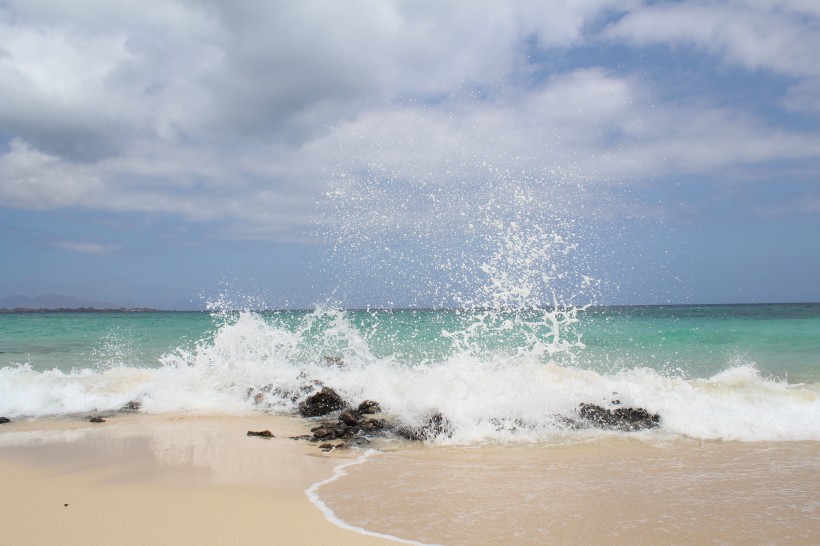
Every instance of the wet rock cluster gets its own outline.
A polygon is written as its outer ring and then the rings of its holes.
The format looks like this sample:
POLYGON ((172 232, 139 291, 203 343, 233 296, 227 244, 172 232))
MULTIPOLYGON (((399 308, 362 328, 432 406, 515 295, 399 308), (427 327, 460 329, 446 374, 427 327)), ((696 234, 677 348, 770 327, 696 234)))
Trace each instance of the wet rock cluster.
POLYGON ((323 387, 320 392, 310 396, 303 402, 299 406, 298 413, 304 417, 316 417, 325 415, 345 408, 347 404, 335 390, 327 387, 323 387))
POLYGON ((428 441, 440 436, 452 437, 453 431, 453 427, 450 421, 445 418, 441 413, 435 413, 426 420, 421 426, 415 427, 399 427, 394 430, 398 435, 410 440, 421 441, 428 441))
MULTIPOLYGON (((312 429, 310 434, 292 438, 318 443, 320 448, 326 451, 364 445, 370 442, 374 436, 396 435, 412 441, 431 441, 438 437, 452 437, 454 430, 453 424, 440 413, 431 414, 420 426, 408 426, 389 419, 374 418, 369 415, 380 413, 381 409, 377 401, 366 400, 353 409, 334 389, 323 386, 320 391, 306 398, 299 406, 298 413, 305 418, 332 417, 321 421, 312 429)), ((597 428, 606 430, 635 431, 660 427, 660 416, 649 412, 643 408, 619 407, 613 410, 595 404, 581 403, 573 417, 556 416, 557 421, 569 429, 597 428)), ((500 428, 514 431, 520 428, 527 428, 526 424, 518 420, 509 421, 502 419, 493 421, 500 428)), ((619 405, 621 401, 613 400, 612 405, 619 405)))
MULTIPOLYGON (((308 394, 316 388, 323 386, 317 381, 313 381, 296 389, 289 389, 275 386, 271 383, 258 388, 254 387, 247 388, 247 397, 253 400, 255 405, 269 408, 273 406, 276 400, 289 400, 294 403, 308 394)), ((304 373, 299 375, 302 380, 306 378, 304 373)))
MULTIPOLYGON (((332 388, 321 386, 320 390, 305 398, 298 406, 298 415, 308 418, 322 418, 308 434, 291 438, 317 443, 320 449, 327 451, 369 444, 372 438, 378 436, 397 436, 414 441, 430 441, 440 437, 452 437, 454 430, 453 424, 440 413, 431 414, 420 426, 408 426, 388 418, 378 418, 373 416, 382 412, 378 401, 364 400, 354 408, 332 388)), ((568 429, 594 428, 630 432, 660 427, 661 417, 642 408, 620 407, 609 409, 597 404, 581 403, 573 416, 555 416, 557 422, 568 429)), ((510 420, 504 418, 491 420, 499 430, 515 431, 521 428, 528 428, 527 424, 518 419, 510 420)), ((141 408, 140 401, 131 401, 122 408, 120 412, 138 412, 141 408)), ((269 430, 246 432, 248 437, 275 438, 269 430)), ((257 396, 277 390, 270 386, 249 390, 249 396, 257 396)), ((88 420, 93 423, 104 423, 105 419, 99 413, 88 420)), ((11 419, 0 416, 0 424, 9 423, 11 419)), ((620 406, 620 401, 612 400, 612 406, 620 406)), ((299 397, 298 393, 291 393, 295 402, 299 397)))
POLYGON ((613 410, 606 409, 598 405, 581 403, 578 410, 578 415, 591 426, 598 428, 625 431, 634 431, 654 428, 660 426, 660 416, 656 414, 651 414, 643 408, 632 408, 626 407, 613 410))
POLYGON ((132 400, 125 404, 120 410, 121 412, 126 413, 135 413, 140 411, 142 407, 142 403, 137 400, 132 400))
POLYGON ((373 418, 368 416, 382 412, 379 404, 373 401, 367 400, 358 405, 355 409, 348 405, 334 390, 324 386, 321 391, 307 398, 299 407, 299 414, 305 417, 320 417, 330 415, 339 410, 338 417, 334 420, 326 420, 319 422, 318 426, 311 429, 312 434, 294 437, 293 439, 310 441, 320 443, 319 447, 325 451, 333 449, 340 449, 368 444, 373 435, 388 431, 391 427, 387 421, 383 419, 373 418), (329 442, 342 440, 335 444, 329 442))

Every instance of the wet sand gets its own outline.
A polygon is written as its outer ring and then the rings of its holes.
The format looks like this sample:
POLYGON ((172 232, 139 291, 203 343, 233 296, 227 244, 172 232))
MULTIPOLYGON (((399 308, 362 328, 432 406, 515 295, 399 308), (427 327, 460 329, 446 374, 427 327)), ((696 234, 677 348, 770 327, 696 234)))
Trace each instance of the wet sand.
POLYGON ((384 544, 389 542, 348 531, 329 523, 303 492, 312 484, 332 475, 335 467, 346 460, 344 456, 323 454, 315 447, 286 438, 306 432, 306 423, 283 417, 219 418, 118 415, 98 425, 74 419, 12 422, 0 427, 0 544, 226 544, 240 542, 263 544, 384 544), (247 431, 270 429, 278 438, 266 439, 246 436, 247 431))
POLYGON ((820 442, 768 443, 706 442, 679 440, 662 443, 649 443, 635 439, 611 438, 573 445, 448 448, 417 448, 376 455, 363 464, 347 467, 347 475, 320 488, 319 495, 348 524, 421 542, 453 545, 506 544, 529 545, 558 544, 757 544, 820 545, 820 442))

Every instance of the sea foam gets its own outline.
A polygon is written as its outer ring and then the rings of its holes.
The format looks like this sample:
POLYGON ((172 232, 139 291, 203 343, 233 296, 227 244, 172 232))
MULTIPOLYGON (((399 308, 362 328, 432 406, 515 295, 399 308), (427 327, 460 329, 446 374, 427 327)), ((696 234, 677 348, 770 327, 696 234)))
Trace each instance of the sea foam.
POLYGON ((629 434, 682 435, 696 438, 752 441, 820 440, 820 384, 793 384, 761 376, 752 364, 736 364, 711 377, 690 378, 637 365, 609 373, 582 367, 566 356, 583 350, 583 345, 549 333, 576 319, 575 315, 542 310, 548 319, 530 310, 526 316, 487 319, 487 310, 472 314, 471 332, 454 332, 442 337, 448 348, 431 354, 407 349, 414 334, 405 334, 405 348, 392 354, 377 334, 380 322, 390 323, 392 314, 371 315, 372 324, 356 324, 350 313, 334 309, 313 311, 295 318, 244 312, 228 315, 216 325, 214 337, 187 350, 179 349, 163 356, 158 367, 111 366, 105 369, 88 369, 37 371, 25 364, 0 368, 0 414, 11 417, 62 415, 115 410, 137 400, 145 413, 251 414, 257 412, 292 413, 306 396, 324 385, 334 388, 353 405, 367 399, 378 401, 388 416, 410 426, 417 425, 438 412, 452 424, 452 435, 433 439, 440 443, 525 442, 554 441, 600 434, 625 434, 569 427, 581 402, 609 407, 642 407, 661 416, 660 430, 629 434), (540 331, 541 341, 497 347, 475 341, 490 324, 524 340, 540 331))

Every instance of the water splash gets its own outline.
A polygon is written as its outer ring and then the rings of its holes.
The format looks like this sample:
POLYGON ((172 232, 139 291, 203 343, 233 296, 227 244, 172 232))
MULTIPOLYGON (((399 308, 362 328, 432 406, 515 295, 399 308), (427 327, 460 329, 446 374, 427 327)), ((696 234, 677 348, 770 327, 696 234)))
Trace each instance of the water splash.
POLYGON ((159 368, 116 366, 100 371, 89 369, 37 371, 28 366, 0 367, 0 416, 49 415, 115 410, 136 399, 144 412, 157 413, 250 414, 260 412, 289 413, 321 385, 333 386, 351 405, 366 399, 378 400, 388 416, 408 425, 418 425, 436 411, 448 419, 453 435, 435 441, 456 443, 553 441, 616 432, 568 430, 564 418, 573 416, 581 401, 611 407, 616 397, 623 406, 639 406, 662 415, 662 429, 649 434, 680 434, 694 437, 751 440, 820 439, 820 385, 793 385, 763 377, 749 362, 712 376, 691 379, 634 365, 610 373, 581 368, 560 360, 567 350, 551 354, 540 346, 526 347, 532 321, 515 322, 515 313, 503 327, 482 317, 503 317, 503 313, 480 310, 471 322, 464 311, 343 311, 328 309, 310 312, 234 313, 214 326, 214 333, 188 349, 180 348, 164 356, 159 368), (464 321, 477 326, 461 340, 440 335, 442 330, 457 332, 464 321), (486 332, 497 332, 495 347, 486 340, 486 332))
POLYGON ((321 236, 330 249, 326 270, 336 281, 338 292, 352 301, 339 302, 346 307, 406 307, 531 309, 557 305, 580 305, 596 301, 599 282, 591 272, 592 257, 580 242, 592 236, 591 222, 597 211, 582 180, 563 172, 545 172, 537 176, 523 170, 518 172, 486 166, 478 172, 464 162, 440 173, 424 175, 396 174, 376 164, 360 170, 339 172, 321 204, 324 221, 321 236))

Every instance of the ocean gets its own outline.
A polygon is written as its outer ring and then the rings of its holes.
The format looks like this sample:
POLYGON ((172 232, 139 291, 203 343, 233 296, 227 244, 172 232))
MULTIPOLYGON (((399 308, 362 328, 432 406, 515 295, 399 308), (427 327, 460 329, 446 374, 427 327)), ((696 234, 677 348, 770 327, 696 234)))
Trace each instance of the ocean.
POLYGON ((611 435, 613 431, 579 430, 565 425, 583 403, 606 407, 640 407, 660 416, 661 427, 640 434, 748 441, 820 440, 820 304, 643 306, 499 310, 339 310, 288 311, 28 313, 0 315, 0 414, 11 418, 60 416, 116 410, 135 400, 146 413, 248 414, 262 412, 289 414, 321 384, 335 389, 352 404, 366 399, 377 400, 386 412, 410 427, 439 412, 451 425, 450 432, 432 441, 456 445, 491 443, 561 442, 578 436, 611 435))

